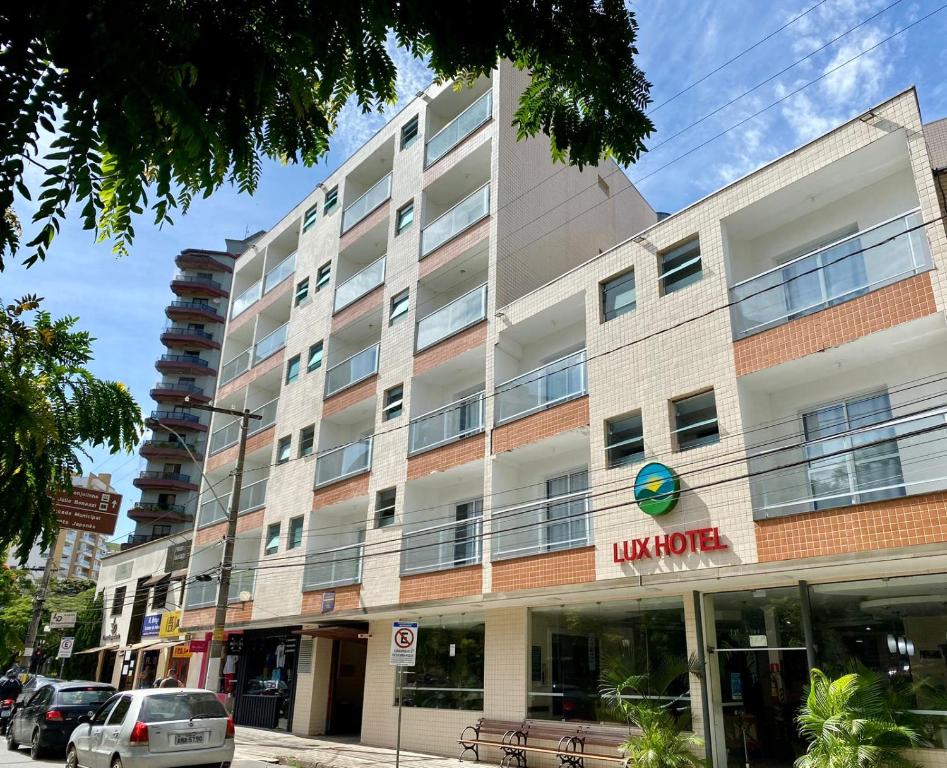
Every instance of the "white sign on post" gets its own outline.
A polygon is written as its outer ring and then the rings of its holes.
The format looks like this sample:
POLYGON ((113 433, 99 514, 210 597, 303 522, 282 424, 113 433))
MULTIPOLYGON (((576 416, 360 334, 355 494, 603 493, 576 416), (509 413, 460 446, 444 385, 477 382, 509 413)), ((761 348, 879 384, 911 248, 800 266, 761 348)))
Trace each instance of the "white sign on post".
POLYGON ((395 621, 392 625, 390 652, 390 664, 396 666, 413 666, 416 661, 416 656, 418 633, 418 622, 405 622, 395 621))
POLYGON ((62 637, 57 655, 57 659, 62 659, 71 658, 73 652, 74 642, 74 637, 62 637))
POLYGON ((73 612, 54 612, 51 614, 49 626, 53 629, 71 628, 76 625, 77 619, 77 613, 73 612))

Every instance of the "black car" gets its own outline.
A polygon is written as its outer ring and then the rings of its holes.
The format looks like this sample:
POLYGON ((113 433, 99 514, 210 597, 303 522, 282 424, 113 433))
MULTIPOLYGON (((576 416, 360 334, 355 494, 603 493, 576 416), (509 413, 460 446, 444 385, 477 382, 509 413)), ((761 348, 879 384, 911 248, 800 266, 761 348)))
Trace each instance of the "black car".
POLYGON ((62 682, 62 679, 35 674, 31 674, 23 684, 22 690, 20 694, 17 698, 17 704, 20 705, 31 697, 34 692, 43 686, 47 684, 62 682))
POLYGON ((101 683, 77 681, 47 683, 36 690, 18 709, 8 726, 6 737, 8 750, 15 750, 22 744, 29 744, 31 757, 35 759, 54 749, 58 751, 64 750, 79 718, 84 715, 91 716, 115 691, 114 686, 101 683))

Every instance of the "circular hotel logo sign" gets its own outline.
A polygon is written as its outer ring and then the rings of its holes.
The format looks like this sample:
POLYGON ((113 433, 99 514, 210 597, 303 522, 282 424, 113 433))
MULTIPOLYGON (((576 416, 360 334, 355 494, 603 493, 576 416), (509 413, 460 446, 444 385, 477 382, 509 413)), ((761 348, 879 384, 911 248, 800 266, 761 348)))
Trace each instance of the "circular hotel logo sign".
POLYGON ((660 516, 668 513, 677 505, 680 494, 680 485, 678 477, 670 468, 663 464, 654 462, 646 465, 638 472, 634 485, 634 497, 642 511, 651 516, 660 516))

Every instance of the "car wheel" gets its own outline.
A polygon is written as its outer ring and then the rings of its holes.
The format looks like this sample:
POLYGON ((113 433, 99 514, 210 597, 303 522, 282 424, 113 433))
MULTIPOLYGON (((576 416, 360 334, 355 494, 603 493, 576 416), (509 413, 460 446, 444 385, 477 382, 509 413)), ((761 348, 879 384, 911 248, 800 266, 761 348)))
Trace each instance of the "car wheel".
POLYGON ((111 763, 110 768, 123 768, 121 758, 115 755, 111 763))
POLYGON ((6 739, 7 749, 11 751, 15 751, 19 748, 19 744, 15 741, 13 731, 12 724, 9 724, 7 730, 6 739))
POLYGON ((42 757, 44 753, 44 750, 40 742, 40 734, 39 729, 35 729, 31 738, 30 749, 30 755, 32 759, 38 759, 42 757))
POLYGON ((78 758, 76 749, 74 746, 70 746, 67 751, 66 757, 65 768, 79 768, 78 758))

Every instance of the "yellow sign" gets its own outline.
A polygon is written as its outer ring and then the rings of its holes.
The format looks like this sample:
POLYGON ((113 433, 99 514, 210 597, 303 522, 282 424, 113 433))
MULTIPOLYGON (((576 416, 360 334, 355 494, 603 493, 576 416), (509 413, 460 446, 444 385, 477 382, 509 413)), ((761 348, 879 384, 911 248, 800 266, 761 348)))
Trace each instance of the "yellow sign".
POLYGON ((183 644, 172 647, 172 658, 190 658, 192 655, 187 644, 183 644))
POLYGON ((181 611, 167 611, 162 614, 161 618, 159 636, 163 638, 170 637, 178 637, 180 631, 181 611))
POLYGON ((216 641, 224 641, 225 630, 222 628, 215 628, 213 631, 213 639, 216 641))

